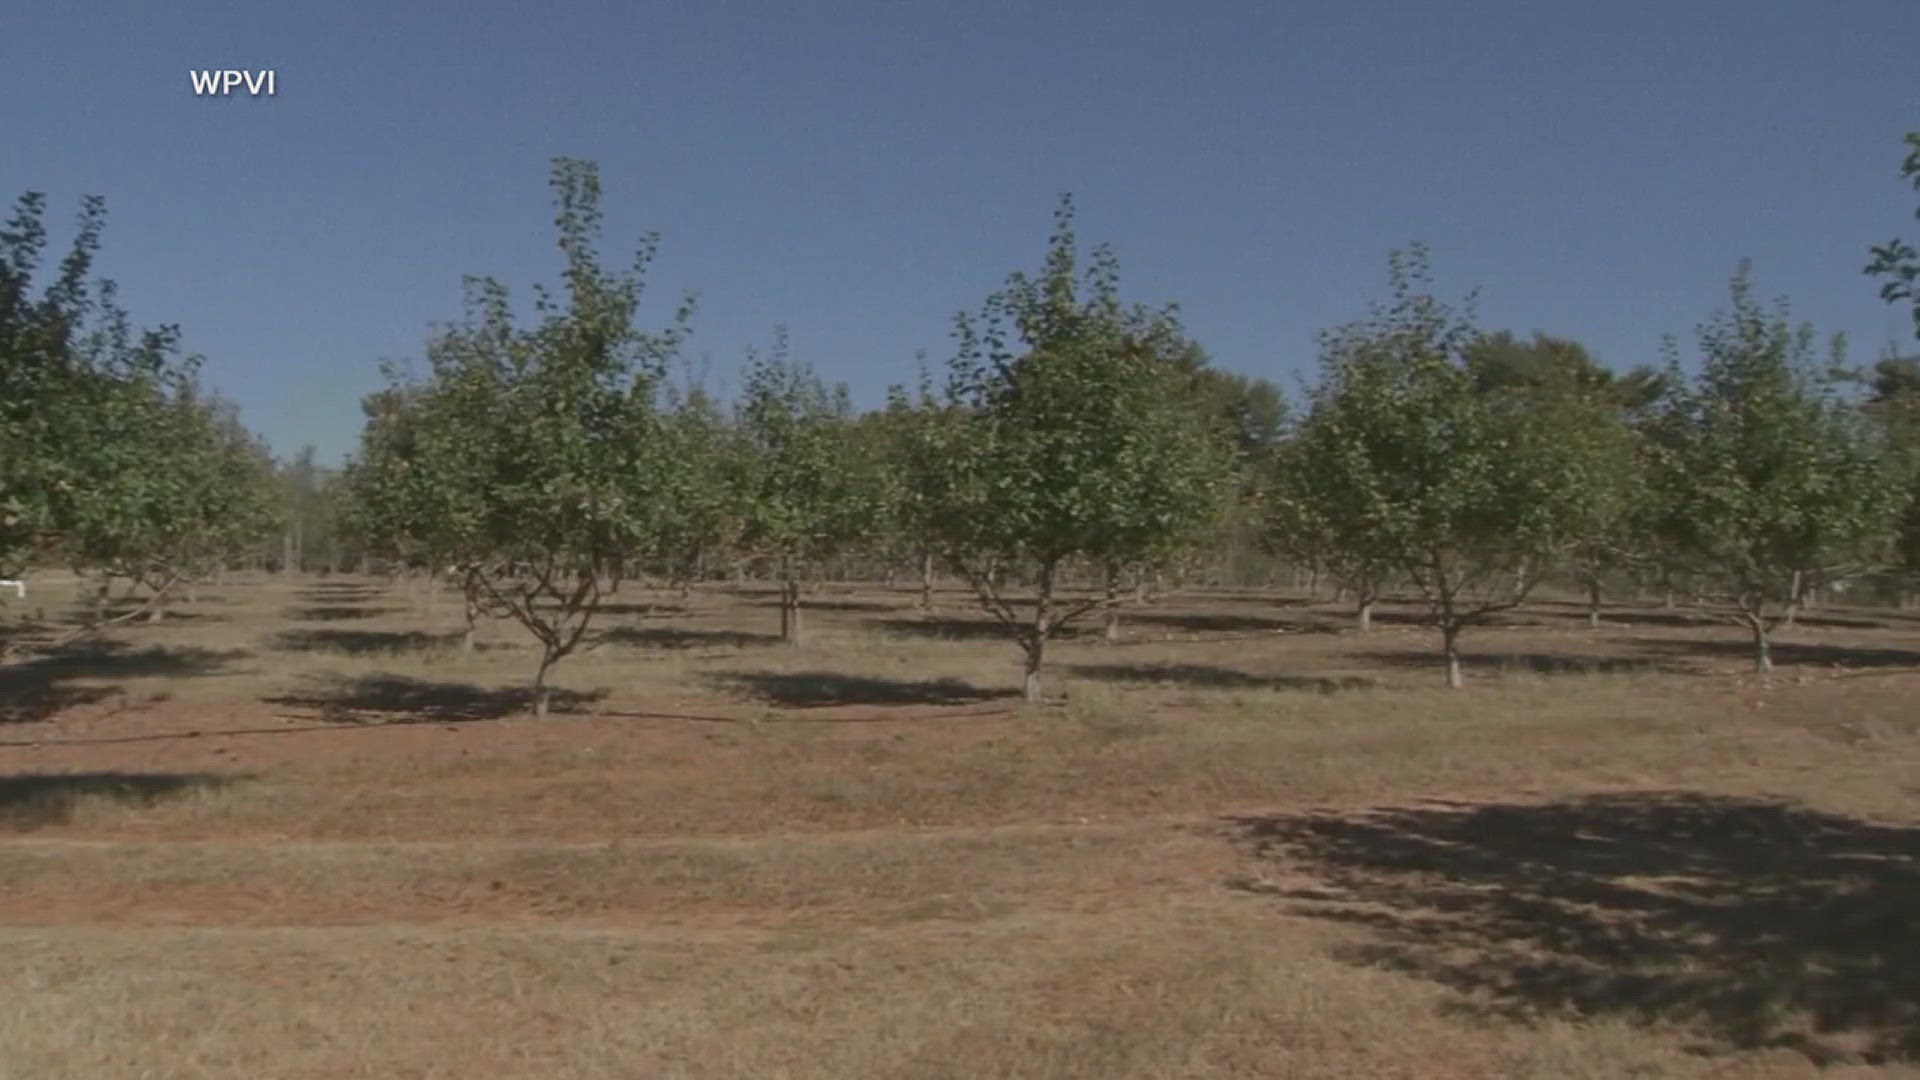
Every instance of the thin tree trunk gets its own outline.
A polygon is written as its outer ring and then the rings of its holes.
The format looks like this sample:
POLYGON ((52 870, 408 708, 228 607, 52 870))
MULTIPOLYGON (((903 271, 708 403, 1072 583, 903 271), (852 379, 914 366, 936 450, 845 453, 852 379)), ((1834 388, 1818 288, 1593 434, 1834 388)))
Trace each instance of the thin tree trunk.
POLYGON ((1464 683, 1461 659, 1458 644, 1459 626, 1450 620, 1442 624, 1443 646, 1447 672, 1447 685, 1453 689, 1463 688, 1464 683))
POLYGON ((1590 629, 1599 629, 1601 625, 1602 597, 1602 588, 1598 577, 1590 577, 1587 583, 1588 601, 1588 625, 1590 629))
POLYGON ((788 561, 783 560, 782 571, 781 618, 781 638, 784 644, 797 645, 801 642, 802 630, 799 584, 788 561))
POLYGON ((1042 659, 1042 645, 1037 643, 1027 648, 1023 682, 1023 693, 1025 701, 1035 703, 1042 701, 1042 687, 1040 677, 1040 667, 1042 659))
POLYGON ((164 599, 162 595, 157 594, 152 600, 151 605, 145 615, 144 621, 150 624, 163 622, 165 609, 164 599))
POLYGON ((1110 562, 1107 567, 1105 582, 1105 612, 1104 639, 1110 643, 1120 640, 1120 614, 1118 602, 1120 583, 1120 569, 1117 563, 1110 562))
POLYGON ((1770 673, 1774 669, 1771 657, 1769 635, 1764 620, 1757 616, 1749 615, 1748 621, 1753 640, 1754 656, 1754 670, 1759 673, 1770 673))
POLYGON ((931 617, 933 609, 934 557, 931 549, 924 549, 921 556, 920 610, 924 616, 931 617))
POLYGON ((1024 698, 1029 702, 1040 702, 1042 691, 1040 672, 1046 640, 1051 632, 1051 605, 1054 576, 1054 566, 1050 563, 1042 563, 1037 577, 1034 622, 1025 645, 1026 659, 1023 683, 1024 698))
POLYGON ((1789 593, 1789 600, 1786 607, 1782 624, 1785 628, 1792 629, 1795 625, 1797 615, 1803 601, 1804 586, 1802 572, 1796 569, 1791 575, 1789 593))
POLYGON ((554 661, 554 657, 549 653, 544 653, 533 685, 533 714, 536 719, 544 719, 549 715, 550 691, 547 681, 548 672, 554 661))
POLYGON ((1356 607, 1356 626, 1359 633, 1367 633, 1371 631, 1373 611, 1376 602, 1374 598, 1363 594, 1356 607))

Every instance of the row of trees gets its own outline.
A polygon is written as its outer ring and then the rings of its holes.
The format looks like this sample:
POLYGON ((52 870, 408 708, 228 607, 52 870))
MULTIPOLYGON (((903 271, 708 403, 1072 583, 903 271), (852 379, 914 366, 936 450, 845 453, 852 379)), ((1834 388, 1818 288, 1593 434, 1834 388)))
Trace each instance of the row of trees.
POLYGON ((203 391, 196 379, 197 360, 180 355, 177 327, 136 330, 118 301, 114 284, 91 276, 105 216, 98 197, 83 201, 70 250, 46 278, 44 263, 49 240, 43 195, 29 193, 18 200, 0 235, 0 575, 16 578, 27 565, 65 564, 91 577, 96 587, 91 615, 69 638, 133 617, 158 618, 171 592, 230 563, 272 527, 276 509, 269 452, 242 426, 232 405, 203 391), (132 606, 116 603, 115 586, 141 596, 132 606))
MULTIPOLYGON (((1587 589, 1597 622, 1603 590, 1625 582, 1684 590, 1749 628, 1757 667, 1769 667, 1769 634, 1814 589, 1876 569, 1913 565, 1920 384, 1910 361, 1887 360, 1869 374, 1818 356, 1811 330, 1756 297, 1744 264, 1733 280, 1730 306, 1698 328, 1699 365, 1689 374, 1674 343, 1664 365, 1615 375, 1570 341, 1482 331, 1470 308, 1438 299, 1420 247, 1392 256, 1389 299, 1322 337, 1320 373, 1294 418, 1272 385, 1213 370, 1170 308, 1123 303, 1111 252, 1082 257, 1065 200, 1044 262, 958 317, 946 379, 893 390, 886 408, 861 415, 792 354, 784 334, 754 356, 731 409, 698 384, 669 378, 693 311, 690 297, 664 329, 642 330, 636 318, 653 237, 627 270, 607 271, 599 260, 599 181, 591 164, 560 159, 554 173, 565 292, 536 295, 534 320, 522 326, 497 281, 470 280, 468 320, 432 340, 426 374, 390 371, 390 387, 369 399, 362 450, 345 473, 346 522, 369 548, 456 575, 470 616, 514 617, 543 644, 534 707, 545 710, 547 671, 585 639, 600 601, 626 579, 685 582, 744 558, 781 583, 783 636, 801 637, 800 580, 826 560, 857 552, 885 566, 952 572, 1020 645, 1028 696, 1037 697, 1046 644, 1080 617, 1119 606, 1125 580, 1246 537, 1339 583, 1365 620, 1378 597, 1408 594, 1423 603, 1458 686, 1460 633, 1524 599, 1546 574, 1563 574, 1587 589)), ((1912 253, 1896 244, 1879 260, 1896 266, 1912 253)))
MULTIPOLYGON (((201 392, 173 327, 134 332, 110 285, 90 278, 103 215, 98 199, 85 202, 72 250, 42 286, 44 200, 23 197, 0 240, 0 571, 62 561, 102 582, 92 629, 107 622, 112 581, 141 586, 152 612, 177 585, 243 559, 298 566, 369 554, 454 575, 469 616, 517 619, 542 645, 534 707, 544 712, 548 670, 585 641, 604 599, 625 582, 684 583, 744 565, 781 583, 783 636, 802 637, 801 582, 831 559, 920 572, 925 603, 937 568, 957 576, 1021 646, 1028 694, 1036 697, 1047 643, 1084 615, 1107 612, 1156 572, 1251 546, 1339 583, 1364 626, 1377 598, 1413 597, 1424 605, 1458 685, 1460 634, 1556 575, 1587 590, 1597 622, 1603 592, 1623 586, 1683 591, 1748 626, 1763 669, 1771 631, 1814 589, 1874 570, 1920 570, 1920 368, 1890 356, 1868 372, 1818 357, 1811 332, 1756 298, 1743 265, 1728 307, 1699 327, 1697 370, 1686 372, 1675 344, 1663 366, 1615 375, 1571 341, 1482 331, 1467 304, 1439 300, 1419 247, 1392 256, 1387 300, 1321 338, 1320 372, 1293 416, 1272 384, 1215 370, 1170 308, 1123 303, 1111 252, 1080 253, 1064 200, 1044 262, 957 318, 951 363, 864 414, 794 357, 784 334, 755 355, 732 402, 674 374, 694 310, 689 296, 661 328, 642 328, 639 313, 654 237, 622 268, 601 262, 600 181, 589 163, 559 159, 553 177, 564 278, 521 319, 498 281, 470 278, 466 318, 430 341, 424 371, 388 368, 388 387, 368 399, 361 450, 337 477, 303 457, 277 467, 225 404, 201 392)), ((1898 239, 1871 252, 1888 301, 1915 301, 1920 256, 1898 239)), ((1920 187, 1920 135, 1904 171, 1920 187)))

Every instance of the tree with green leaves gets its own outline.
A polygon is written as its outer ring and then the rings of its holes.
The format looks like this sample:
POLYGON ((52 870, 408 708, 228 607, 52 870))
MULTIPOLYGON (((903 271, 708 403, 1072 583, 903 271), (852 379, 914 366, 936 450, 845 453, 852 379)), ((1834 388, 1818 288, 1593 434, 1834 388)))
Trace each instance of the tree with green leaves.
POLYGON ((414 524, 405 526, 433 558, 458 557, 463 588, 484 615, 516 620, 542 647, 532 687, 533 713, 548 713, 550 668, 580 647, 602 602, 620 583, 630 558, 669 517, 665 504, 677 490, 656 478, 672 475, 658 398, 663 378, 687 330, 692 299, 682 304, 668 329, 652 333, 637 326, 637 311, 656 239, 645 238, 629 270, 609 270, 599 261, 600 181, 593 164, 561 157, 553 166, 557 240, 565 262, 563 296, 536 289, 534 323, 523 327, 515 320, 505 287, 493 279, 469 279, 467 319, 436 336, 428 350, 430 373, 418 387, 394 386, 369 412, 403 404, 401 424, 415 449, 411 457, 365 475, 407 478, 412 490, 396 501, 414 524))
POLYGON ((1467 357, 1481 336, 1470 318, 1432 295, 1425 249, 1417 246, 1390 256, 1391 300, 1375 306, 1367 317, 1322 335, 1322 372, 1287 464, 1300 476, 1297 514, 1358 548, 1367 566, 1400 575, 1424 596, 1429 624, 1440 633, 1449 686, 1463 685, 1458 639, 1465 628, 1521 603, 1567 539, 1571 489, 1585 474, 1579 445, 1560 438, 1521 395, 1481 388, 1467 357))
POLYGON ((31 193, 21 198, 0 237, 0 570, 15 574, 29 561, 61 561, 100 582, 93 617, 62 639, 69 641, 141 614, 158 619, 169 592, 237 557, 269 524, 271 501, 265 487, 266 453, 240 423, 229 405, 201 393, 194 380, 195 359, 179 356, 180 331, 171 325, 137 332, 118 302, 114 283, 90 278, 106 211, 99 198, 84 199, 72 248, 37 298, 34 283, 47 240, 44 197, 31 193), (119 617, 106 617, 106 593, 117 579, 145 588, 147 595, 119 617))
POLYGON ((1647 410, 1665 389, 1666 378, 1653 367, 1639 366, 1622 376, 1602 365, 1578 342, 1538 333, 1529 341, 1504 330, 1483 336, 1467 349, 1466 362, 1482 394, 1515 396, 1575 451, 1569 458, 1577 474, 1572 478, 1563 526, 1568 566, 1587 596, 1589 627, 1600 626, 1605 585, 1609 578, 1644 563, 1647 556, 1642 509, 1648 502, 1644 444, 1639 428, 1647 410))
POLYGON ((790 645, 802 640, 801 578, 820 560, 844 550, 871 531, 884 499, 878 459, 854 441, 853 410, 844 385, 830 390, 805 363, 791 359, 786 332, 781 329, 769 354, 751 353, 736 422, 746 448, 746 545, 773 562, 781 585, 781 638, 790 645))
MULTIPOLYGON (((1880 293, 1882 299, 1891 304, 1910 303, 1916 338, 1920 336, 1920 251, 1913 244, 1896 237, 1886 244, 1870 248, 1871 261, 1864 272, 1872 276, 1883 278, 1880 293)), ((1916 190, 1920 192, 1920 130, 1905 135, 1908 152, 1902 164, 1901 174, 1916 190)), ((1920 220, 1920 208, 1916 208, 1915 217, 1920 220)))
POLYGON ((945 468, 930 476, 936 533, 950 566, 971 585, 980 604, 1015 636, 1025 657, 1025 696, 1037 701, 1046 643, 1079 617, 1109 601, 1107 597, 1063 598, 1063 571, 1075 559, 1096 567, 1156 558, 1193 537, 1218 514, 1229 479, 1229 453, 1210 426, 1198 421, 1168 356, 1184 340, 1172 310, 1122 306, 1115 261, 1109 249, 1099 248, 1082 274, 1078 262, 1071 199, 1062 199, 1044 268, 1036 277, 1016 272, 976 316, 959 315, 948 394, 958 419, 940 439, 945 468))
POLYGON ((1755 670, 1771 671, 1770 635, 1810 588, 1881 564, 1905 497, 1866 418, 1837 394, 1838 339, 1833 363, 1818 365, 1811 326, 1791 323, 1784 299, 1769 308, 1755 298, 1744 261, 1731 282, 1731 308, 1715 313, 1697 330, 1703 361, 1695 379, 1681 378, 1674 348, 1672 385, 1652 426, 1654 477, 1665 549, 1682 570, 1708 583, 1727 617, 1750 630, 1755 670))

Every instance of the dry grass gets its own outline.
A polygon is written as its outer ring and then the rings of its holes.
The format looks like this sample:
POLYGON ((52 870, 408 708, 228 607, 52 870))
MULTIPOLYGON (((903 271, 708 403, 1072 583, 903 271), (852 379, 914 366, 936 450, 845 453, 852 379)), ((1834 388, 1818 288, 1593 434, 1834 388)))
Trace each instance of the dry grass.
POLYGON ((1744 675, 1736 633, 1662 610, 1623 611, 1592 633, 1572 606, 1544 603, 1469 639, 1471 688, 1440 689, 1429 636, 1389 609, 1372 635, 1346 633, 1344 614, 1281 597, 1196 593, 1133 614, 1125 641, 1069 640, 1052 653, 1053 703, 1019 703, 1015 651, 951 594, 934 620, 918 618, 909 591, 823 591, 804 647, 778 646, 770 597, 750 590, 623 596, 600 646, 560 667, 561 713, 540 724, 518 714, 534 656, 511 626, 484 626, 474 654, 458 649, 458 604, 368 579, 242 580, 96 648, 0 668, 0 990, 0 1077, 1341 1077, 1918 1076, 1920 837, 1910 806, 1920 783, 1920 624, 1888 612, 1824 612, 1783 642, 1775 678, 1744 675))

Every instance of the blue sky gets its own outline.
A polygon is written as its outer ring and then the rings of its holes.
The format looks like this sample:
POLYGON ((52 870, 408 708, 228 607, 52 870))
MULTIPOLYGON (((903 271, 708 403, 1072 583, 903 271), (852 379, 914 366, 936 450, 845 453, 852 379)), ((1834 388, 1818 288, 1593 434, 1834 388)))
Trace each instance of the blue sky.
POLYGON ((1385 290, 1385 253, 1416 239, 1428 242, 1443 293, 1479 288, 1485 325, 1574 336, 1617 367, 1657 359, 1662 334, 1685 334, 1718 304, 1737 260, 1750 256, 1762 294, 1786 294, 1822 334, 1848 331, 1858 360, 1911 330, 1861 273, 1867 245, 1920 230, 1897 172, 1903 132, 1920 127, 1920 0, 1625 0, 1603 4, 1387 0, 1305 3, 713 2, 675 5, 584 0, 292 4, 51 0, 10 5, 0 27, 0 197, 45 190, 64 221, 85 192, 107 197, 110 215, 101 265, 139 320, 180 322, 210 381, 284 454, 312 442, 327 460, 351 451, 380 358, 419 357, 432 323, 458 316, 462 274, 494 274, 517 288, 555 277, 546 176, 556 153, 597 160, 606 190, 609 256, 649 229, 664 234, 648 310, 663 324, 682 289, 701 294, 690 353, 725 378, 748 346, 787 324, 796 354, 874 405, 890 382, 911 380, 916 349, 945 360, 951 316, 1041 257, 1057 195, 1076 193, 1082 239, 1114 245, 1132 299, 1180 301, 1190 330, 1223 366, 1295 384, 1313 369, 1315 331, 1351 318, 1385 290), (275 97, 195 98, 189 68, 275 69, 275 97))

